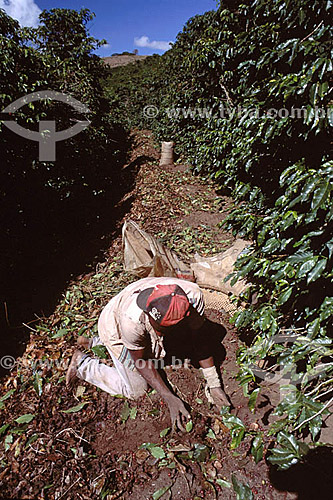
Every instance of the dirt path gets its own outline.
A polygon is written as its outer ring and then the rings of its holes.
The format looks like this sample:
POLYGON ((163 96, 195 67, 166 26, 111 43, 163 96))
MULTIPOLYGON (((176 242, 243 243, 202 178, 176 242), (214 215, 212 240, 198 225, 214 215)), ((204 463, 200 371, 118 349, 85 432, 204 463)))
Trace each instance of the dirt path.
MULTIPOLYGON (((252 439, 251 434, 235 449, 230 449, 230 435, 220 416, 207 401, 201 376, 195 367, 167 368, 167 375, 175 390, 191 406, 193 427, 185 436, 171 437, 167 430, 170 425, 168 412, 156 393, 151 392, 136 402, 111 397, 83 382, 78 383, 72 393, 65 390, 64 375, 78 334, 96 332, 98 314, 110 298, 135 278, 122 270, 121 237, 115 235, 106 260, 97 265, 96 272, 79 277, 69 285, 52 317, 42 319, 33 329, 26 352, 12 373, 3 383, 0 406, 2 414, 0 453, 0 498, 37 499, 115 499, 138 500, 160 498, 158 490, 166 488, 163 499, 235 499, 236 494, 231 484, 232 479, 249 486, 254 498, 263 500, 293 498, 297 496, 273 488, 270 478, 278 485, 265 461, 256 465, 249 451, 252 439)), ((145 163, 146 157, 157 158, 149 132, 141 132, 138 136, 132 160, 141 165, 134 190, 126 195, 120 204, 131 202, 131 209, 125 218, 131 218, 188 259, 194 253, 211 254, 229 246, 234 238, 216 225, 224 219, 231 205, 231 200, 217 195, 212 185, 194 178, 185 166, 159 168, 156 161, 145 163)), ((234 359, 240 342, 234 328, 230 326, 228 314, 208 308, 207 315, 212 322, 212 332, 222 338, 221 371, 225 389, 234 406, 232 414, 242 419, 248 431, 261 429, 265 431, 270 421, 273 393, 263 393, 258 400, 255 414, 251 412, 236 379, 238 368, 234 359)))

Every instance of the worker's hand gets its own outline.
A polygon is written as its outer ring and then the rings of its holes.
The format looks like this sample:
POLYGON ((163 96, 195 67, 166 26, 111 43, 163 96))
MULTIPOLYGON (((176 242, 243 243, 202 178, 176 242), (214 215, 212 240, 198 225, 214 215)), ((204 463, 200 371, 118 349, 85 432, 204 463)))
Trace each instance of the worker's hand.
POLYGON ((209 389, 211 395, 213 399, 215 404, 218 406, 230 406, 230 403, 225 393, 222 389, 221 387, 215 387, 209 389))
POLYGON ((183 432, 185 432, 185 428, 186 422, 190 417, 189 413, 186 409, 183 402, 176 396, 173 396, 167 401, 170 413, 172 425, 173 432, 177 428, 183 432))

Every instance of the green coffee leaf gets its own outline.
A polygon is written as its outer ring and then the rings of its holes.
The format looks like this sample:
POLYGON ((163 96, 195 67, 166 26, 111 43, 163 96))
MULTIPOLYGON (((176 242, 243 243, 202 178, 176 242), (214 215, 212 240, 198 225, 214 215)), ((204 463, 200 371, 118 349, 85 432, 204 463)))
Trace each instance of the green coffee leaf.
POLYGON ((19 424, 30 423, 35 417, 35 415, 31 414, 25 414, 15 419, 15 421, 19 424))
POLYGON ((208 458, 210 452, 209 448, 205 445, 197 443, 194 446, 193 459, 197 461, 198 462, 205 462, 208 458))
POLYGON ((83 402, 69 409, 65 410, 61 410, 61 412, 68 414, 72 413, 76 413, 83 409, 85 405, 89 404, 89 402, 83 402))
POLYGON ((154 492, 152 496, 153 500, 158 500, 167 492, 171 489, 172 485, 171 483, 170 485, 160 489, 154 492))
POLYGON ((231 443, 230 448, 233 449, 237 448, 244 437, 245 435, 245 427, 242 421, 237 417, 233 415, 227 415, 223 417, 223 422, 230 430, 232 440, 231 443))
POLYGON ((165 453, 163 449, 161 447, 157 446, 152 446, 154 447, 149 448, 150 453, 156 458, 161 459, 165 457, 165 453))
POLYGON ((225 480, 219 478, 215 480, 217 481, 216 482, 219 486, 224 487, 230 489, 232 486, 233 485, 229 482, 225 480))
POLYGON ((242 482, 238 480, 234 473, 233 475, 232 473, 232 482, 233 488, 236 494, 236 499, 239 500, 253 500, 253 494, 249 486, 246 482, 242 482))
POLYGON ((10 449, 11 445, 13 442, 13 436, 14 435, 10 434, 6 436, 4 441, 5 447, 5 451, 8 451, 10 449))
POLYGON ((280 306, 289 300, 290 297, 293 291, 293 289, 291 286, 289 287, 281 293, 278 299, 277 304, 280 306))
POLYGON ((125 423, 128 419, 130 415, 130 411, 131 411, 129 406, 128 401, 125 401, 122 410, 121 415, 121 419, 122 423, 125 423))
POLYGON ((37 371, 34 376, 33 385, 34 389, 38 396, 42 396, 41 395, 43 391, 42 386, 43 380, 41 376, 37 371))
POLYGON ((134 407, 130 409, 130 411, 129 415, 130 419, 134 420, 136 418, 138 409, 136 408, 138 407, 134 407))
POLYGON ((171 429, 172 428, 168 427, 164 429, 160 432, 160 437, 162 438, 166 436, 169 432, 171 429))
POLYGON ((251 392, 248 403, 248 406, 252 413, 253 411, 254 413, 256 403, 260 390, 260 388, 257 388, 251 392))
POLYGON ((60 328, 62 329, 59 329, 56 333, 51 336, 52 339, 60 338, 64 336, 68 333, 68 330, 64 328, 60 328))
POLYGON ((193 428, 193 424, 192 420, 191 420, 187 422, 186 425, 186 432, 190 432, 193 428))
POLYGON ((318 186, 316 189, 314 193, 312 202, 311 207, 312 210, 316 210, 323 202, 326 198, 328 194, 328 185, 327 181, 322 181, 318 186))
POLYGON ((212 439, 216 439, 216 436, 213 430, 211 429, 209 429, 207 433, 206 437, 212 439))
POLYGON ((37 434, 34 434, 34 435, 30 437, 27 441, 25 445, 25 449, 29 447, 32 443, 36 441, 39 437, 37 434))
POLYGON ((8 428, 11 425, 8 423, 6 424, 5 424, 1 427, 0 428, 0 436, 5 433, 8 428))
POLYGON ((302 197, 302 201, 307 201, 310 193, 313 191, 317 183, 317 178, 315 177, 311 178, 306 182, 306 183, 301 195, 302 197))
POLYGON ((8 391, 5 395, 0 398, 0 402, 2 402, 6 400, 11 397, 11 395, 15 393, 16 389, 12 389, 8 391))
POLYGON ((320 324, 320 320, 321 319, 317 318, 315 320, 308 325, 307 330, 308 334, 311 339, 315 338, 318 332, 319 332, 320 324))
POLYGON ((108 357, 107 351, 105 347, 101 345, 97 345, 91 348, 91 349, 95 355, 101 359, 107 359, 108 357))
POLYGON ((237 417, 233 415, 228 415, 223 417, 223 421, 224 425, 230 429, 236 428, 240 428, 245 430, 245 427, 242 421, 237 417))
POLYGON ((309 271, 314 267, 316 263, 316 261, 315 257, 304 262, 301 266, 298 272, 298 277, 300 277, 300 278, 308 274, 309 271))
POLYGON ((321 429, 322 425, 322 416, 320 415, 316 416, 318 417, 312 418, 312 419, 309 423, 309 427, 313 440, 317 437, 321 429))
POLYGON ((271 463, 276 465, 282 470, 288 469, 291 465, 295 465, 301 459, 303 455, 307 453, 308 449, 305 443, 298 442, 294 436, 284 431, 278 432, 277 438, 278 446, 271 450, 271 454, 268 459, 271 463))
POLYGON ((316 265, 311 272, 310 271, 307 278, 307 282, 309 285, 309 283, 317 280, 321 275, 325 269, 326 268, 327 260, 328 259, 321 259, 316 265))
POLYGON ((237 448, 243 439, 245 435, 245 430, 241 429, 239 430, 232 430, 231 433, 232 439, 230 447, 230 449, 234 449, 237 448))
POLYGON ((262 249, 263 252, 268 253, 273 253, 279 249, 280 247, 280 242, 278 239, 274 238, 270 238, 265 244, 265 245, 262 249))
POLYGON ((263 449, 264 451, 263 440, 262 435, 258 435, 252 440, 251 453, 254 458, 256 463, 258 463, 263 457, 263 449))

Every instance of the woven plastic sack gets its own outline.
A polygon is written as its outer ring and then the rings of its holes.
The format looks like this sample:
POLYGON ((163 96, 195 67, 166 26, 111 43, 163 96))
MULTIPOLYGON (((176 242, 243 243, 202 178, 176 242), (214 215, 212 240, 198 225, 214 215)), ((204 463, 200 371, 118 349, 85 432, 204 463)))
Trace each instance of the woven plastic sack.
POLYGON ((133 221, 129 220, 124 223, 122 230, 122 238, 124 257, 124 266, 125 270, 141 278, 150 276, 159 277, 174 277, 194 281, 194 275, 190 268, 178 258, 174 252, 164 246, 156 239, 148 233, 144 231, 133 221))
POLYGON ((172 165, 173 163, 173 151, 174 143, 172 142, 162 142, 161 157, 159 165, 161 166, 166 165, 172 165))
POLYGON ((191 268, 194 273, 195 279, 199 286, 223 292, 227 294, 231 293, 238 296, 249 286, 245 280, 238 280, 235 285, 231 286, 230 281, 225 282, 224 280, 228 275, 234 271, 234 265, 239 255, 245 248, 252 243, 238 238, 231 247, 225 251, 208 258, 199 256, 197 253, 195 256, 196 263, 191 264, 191 268))

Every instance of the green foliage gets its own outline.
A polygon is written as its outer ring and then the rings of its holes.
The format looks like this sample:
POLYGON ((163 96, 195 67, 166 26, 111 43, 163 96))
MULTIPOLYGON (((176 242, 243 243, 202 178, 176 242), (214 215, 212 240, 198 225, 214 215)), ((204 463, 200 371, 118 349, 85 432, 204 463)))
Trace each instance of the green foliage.
POLYGON ((130 413, 130 409, 129 405, 127 401, 125 401, 125 402, 122 409, 121 415, 121 419, 122 423, 124 423, 128 420, 130 413))
POLYGON ((264 447, 262 434, 258 434, 253 440, 251 448, 251 453, 254 458, 256 463, 257 463, 262 460, 263 456, 264 447))
POLYGON ((109 215, 110 197, 113 205, 121 196, 120 165, 125 164, 129 143, 128 134, 112 115, 112 108, 105 96, 100 80, 107 76, 107 69, 102 60, 93 53, 103 42, 90 37, 87 25, 94 16, 87 10, 52 9, 41 14, 39 27, 21 29, 19 24, 0 10, 0 110, 22 96, 40 90, 58 91, 73 96, 91 110, 87 115, 80 114, 65 103, 54 101, 37 102, 24 106, 14 114, 17 120, 23 127, 38 131, 40 120, 55 120, 57 131, 72 127, 76 120, 89 119, 91 123, 82 133, 56 144, 56 162, 38 162, 38 144, 12 133, 0 120, 0 151, 1 161, 0 182, 0 219, 2 230, 0 241, 3 251, 1 267, 1 283, 0 298, 8 303, 14 317, 16 312, 10 304, 31 302, 26 297, 35 294, 40 283, 31 284, 42 272, 53 256, 58 256, 58 263, 76 247, 86 234, 99 233, 101 224, 109 215), (20 279, 25 282, 21 291, 19 284, 20 279))
POLYGON ((0 402, 3 402, 11 397, 16 391, 15 389, 12 389, 8 391, 5 395, 0 398, 0 402))
POLYGON ((170 484, 170 485, 159 489, 154 492, 152 496, 153 500, 158 500, 170 490, 173 484, 170 484))
POLYGON ((192 455, 193 460, 197 461, 198 462, 205 462, 207 461, 209 457, 210 451, 209 447, 203 444, 199 443, 195 443, 194 446, 193 457, 192 455))
POLYGON ((19 424, 22 424, 31 422, 35 416, 35 415, 30 414, 26 414, 21 416, 14 420, 19 424))
POLYGON ((83 402, 71 408, 66 410, 59 410, 63 413, 76 413, 82 410, 85 406, 86 405, 90 403, 88 402, 83 402))
POLYGON ((224 425, 230 429, 231 437, 232 439, 230 447, 232 449, 234 449, 238 447, 245 435, 246 429, 242 421, 237 417, 233 415, 227 414, 229 415, 223 416, 223 421, 224 425))
POLYGON ((123 53, 114 53, 110 55, 113 56, 117 56, 128 55, 132 56, 136 55, 135 53, 126 51, 121 52, 123 53))
POLYGON ((165 452, 162 447, 158 446, 157 444, 151 443, 143 443, 140 448, 146 449, 151 453, 154 458, 162 459, 166 456, 165 452))
POLYGON ((169 427, 168 427, 164 429, 160 432, 160 437, 164 438, 162 437, 164 437, 170 432, 171 428, 169 427))
POLYGON ((239 481, 234 473, 233 475, 232 473, 232 482, 233 488, 236 494, 236 499, 239 500, 253 500, 253 494, 249 486, 246 482, 239 481))
POLYGON ((150 129, 157 123, 157 119, 151 119, 146 116, 144 111, 146 105, 152 105, 159 106, 157 88, 162 91, 164 81, 161 64, 161 56, 157 55, 152 55, 141 61, 137 61, 131 64, 108 69, 108 74, 103 82, 108 99, 115 115, 118 121, 128 128, 137 127, 150 129))
POLYGON ((269 458, 269 461, 273 464, 278 465, 280 469, 284 470, 295 464, 306 455, 308 449, 307 445, 296 440, 295 437, 285 432, 281 431, 277 436, 277 442, 280 445, 272 450, 272 454, 269 458))
POLYGON ((192 420, 189 420, 186 424, 185 429, 186 427, 186 432, 191 432, 193 428, 193 424, 192 420))
POLYGON ((101 359, 107 359, 108 357, 107 351, 105 347, 101 345, 97 345, 91 348, 91 349, 94 354, 101 359))

